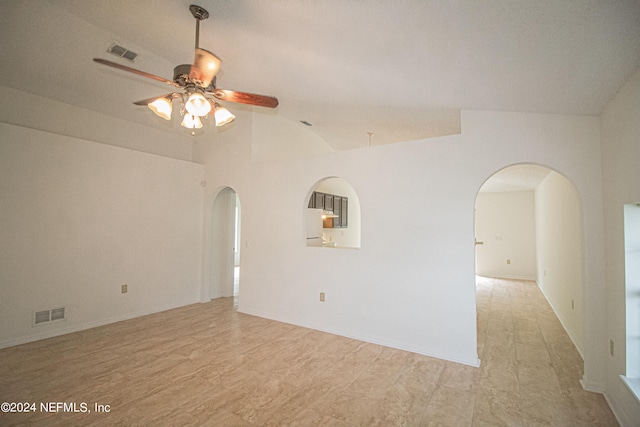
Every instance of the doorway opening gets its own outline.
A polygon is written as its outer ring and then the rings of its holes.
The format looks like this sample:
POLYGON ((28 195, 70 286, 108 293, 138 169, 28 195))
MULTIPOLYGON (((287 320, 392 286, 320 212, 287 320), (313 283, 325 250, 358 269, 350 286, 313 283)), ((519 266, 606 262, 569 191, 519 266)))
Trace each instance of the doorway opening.
POLYGON ((475 211, 478 347, 479 358, 490 357, 487 338, 497 328, 512 336, 516 346, 539 346, 543 357, 562 358, 554 347, 563 333, 567 335, 575 348, 575 358, 574 362, 583 369, 582 353, 584 320, 583 245, 582 208, 576 189, 566 178, 546 167, 530 164, 519 164, 502 169, 487 179, 476 196, 475 211), (501 301, 512 306, 508 308, 497 301, 493 304, 493 297, 507 297, 501 301), (519 305, 523 300, 529 299, 529 304, 519 305))
POLYGON ((210 273, 209 286, 209 300, 221 297, 233 297, 238 298, 240 293, 240 263, 241 207, 239 197, 233 189, 225 187, 218 194, 213 203, 211 214, 210 273))

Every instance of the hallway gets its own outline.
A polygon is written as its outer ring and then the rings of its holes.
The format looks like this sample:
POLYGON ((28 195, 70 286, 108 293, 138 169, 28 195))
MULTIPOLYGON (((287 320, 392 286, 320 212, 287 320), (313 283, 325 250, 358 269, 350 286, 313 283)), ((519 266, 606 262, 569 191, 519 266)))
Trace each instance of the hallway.
POLYGON ((222 298, 50 339, 0 350, 0 402, 86 402, 91 412, 44 413, 39 409, 31 413, 0 413, 0 425, 43 422, 50 425, 195 425, 404 426, 616 426, 616 421, 601 395, 584 391, 578 382, 582 374, 580 357, 535 284, 531 282, 477 278, 480 369, 239 313, 233 309, 234 298, 222 298), (95 413, 93 404, 109 405, 109 413, 95 413))
POLYGON ((480 384, 477 398, 483 401, 483 393, 493 392, 493 408, 503 421, 511 420, 512 425, 519 425, 520 417, 546 425, 618 425, 602 395, 584 391, 579 382, 583 374, 583 360, 535 282, 477 277, 478 352, 484 379, 480 384))

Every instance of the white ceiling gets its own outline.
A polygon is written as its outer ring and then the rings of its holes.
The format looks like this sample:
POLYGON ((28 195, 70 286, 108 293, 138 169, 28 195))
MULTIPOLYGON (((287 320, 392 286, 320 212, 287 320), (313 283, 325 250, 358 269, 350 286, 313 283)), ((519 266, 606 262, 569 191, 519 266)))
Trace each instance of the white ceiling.
POLYGON ((533 191, 552 171, 546 167, 530 164, 522 164, 518 165, 513 165, 499 171, 490 177, 481 187, 480 192, 500 192, 523 191, 533 191))
POLYGON ((99 56, 170 79, 175 65, 192 62, 196 22, 187 8, 193 1, 209 10, 211 17, 200 24, 200 46, 216 53, 223 60, 217 87, 276 96, 281 103, 275 112, 227 103, 229 109, 253 108, 254 112, 277 115, 296 122, 304 119, 314 125, 310 127, 338 150, 368 145, 371 131, 373 145, 460 133, 459 109, 597 115, 640 65, 640 1, 617 0, 432 0, 107 0, 7 0, 0 2, 0 69, 3 85, 172 132, 183 132, 177 123, 161 123, 144 107, 136 107, 131 102, 168 92, 167 85, 96 64, 91 59, 99 56), (140 55, 133 65, 105 52, 114 41, 140 55))

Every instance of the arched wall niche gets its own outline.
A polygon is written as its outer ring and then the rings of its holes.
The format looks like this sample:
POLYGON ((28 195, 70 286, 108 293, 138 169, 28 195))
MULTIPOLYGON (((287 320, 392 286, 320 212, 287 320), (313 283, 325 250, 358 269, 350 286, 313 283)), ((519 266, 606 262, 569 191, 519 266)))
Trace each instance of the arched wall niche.
POLYGON ((310 188, 305 197, 303 206, 305 233, 305 245, 310 246, 329 248, 361 248, 361 210, 358 196, 354 188, 343 178, 333 176, 320 179, 310 188))

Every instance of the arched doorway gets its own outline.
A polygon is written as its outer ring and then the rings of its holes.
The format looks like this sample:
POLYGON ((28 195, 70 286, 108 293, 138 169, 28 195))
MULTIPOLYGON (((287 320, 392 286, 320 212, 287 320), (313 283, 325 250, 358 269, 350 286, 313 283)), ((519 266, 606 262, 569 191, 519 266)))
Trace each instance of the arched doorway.
POLYGON ((238 296, 239 292, 240 246, 240 222, 241 214, 239 197, 233 189, 225 187, 216 195, 211 211, 210 269, 208 292, 209 299, 238 296))
MULTIPOLYGON (((578 352, 582 354, 584 321, 584 295, 582 207, 578 194, 573 184, 560 174, 544 166, 529 164, 519 164, 504 168, 487 179, 478 192, 475 203, 476 265, 477 282, 478 348, 480 359, 489 357, 485 339, 491 335, 491 329, 499 329, 505 334, 512 334, 516 342, 522 349, 539 344, 548 349, 550 358, 563 357, 552 335, 566 333, 578 352), (543 310, 534 313, 534 309, 543 310)), ((583 362, 579 356, 573 358, 583 367, 583 362)))

